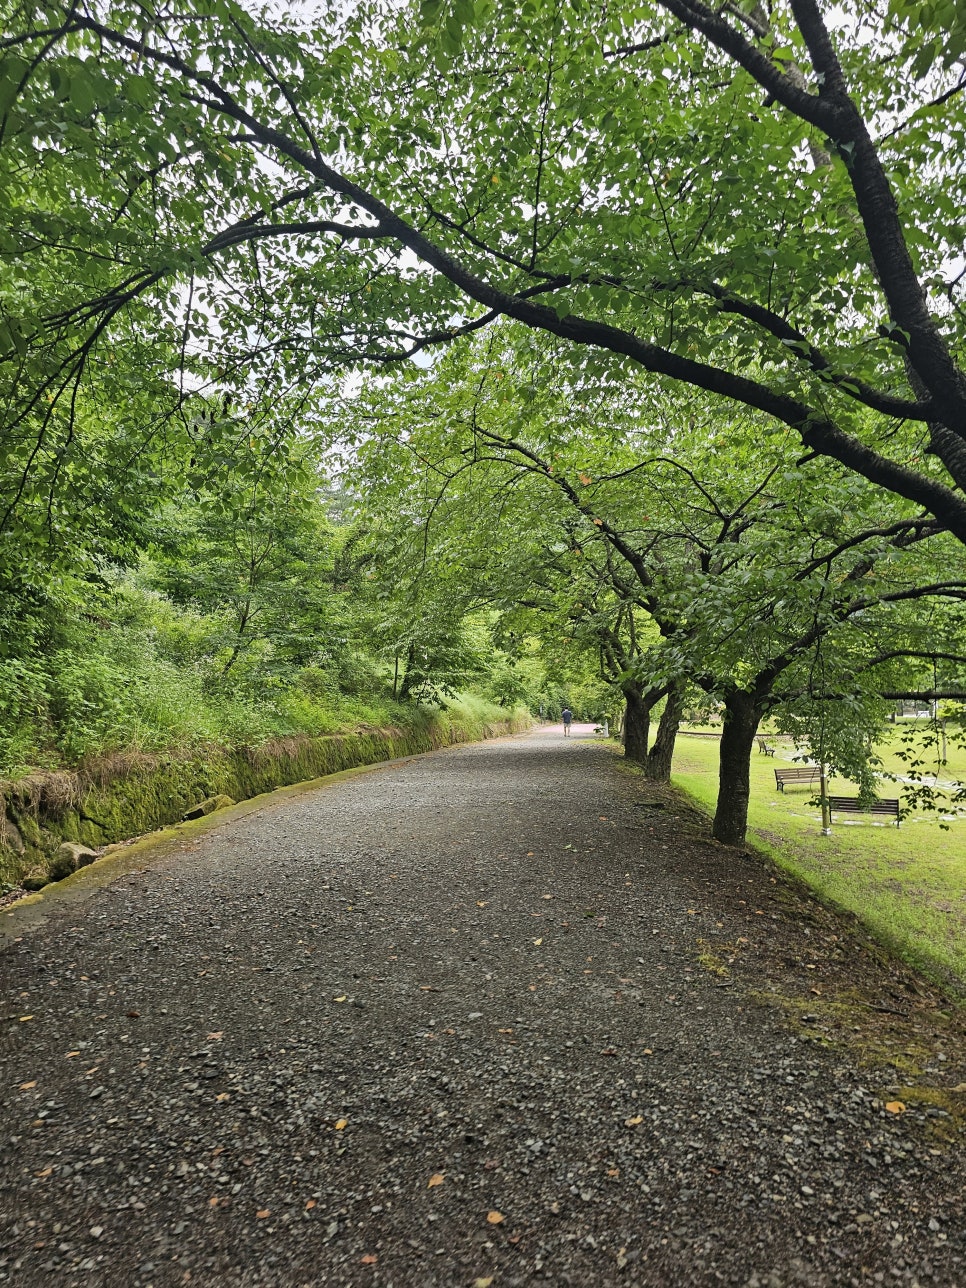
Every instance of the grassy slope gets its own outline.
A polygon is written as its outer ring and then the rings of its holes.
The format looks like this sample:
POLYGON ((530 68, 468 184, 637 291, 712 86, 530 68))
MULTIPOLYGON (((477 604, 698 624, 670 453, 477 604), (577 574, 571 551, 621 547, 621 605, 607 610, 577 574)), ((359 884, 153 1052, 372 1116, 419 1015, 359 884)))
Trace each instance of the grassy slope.
MULTIPOLYGON (((818 808, 808 805, 812 789, 788 788, 786 796, 776 792, 772 759, 756 753, 752 759, 752 793, 749 814, 749 840, 770 855, 780 866, 805 881, 823 897, 857 914, 875 935, 935 976, 952 976, 966 986, 966 818, 952 823, 948 831, 941 830, 935 816, 914 815, 899 828, 863 815, 834 823, 832 837, 821 837, 818 808)), ((711 812, 716 799, 718 744, 716 738, 679 737, 674 764, 674 781, 711 812)), ((883 783, 882 796, 898 795, 897 786, 883 783)), ((852 789, 840 780, 834 780, 835 789, 847 795, 852 789)), ((956 771, 951 759, 945 777, 956 771)))

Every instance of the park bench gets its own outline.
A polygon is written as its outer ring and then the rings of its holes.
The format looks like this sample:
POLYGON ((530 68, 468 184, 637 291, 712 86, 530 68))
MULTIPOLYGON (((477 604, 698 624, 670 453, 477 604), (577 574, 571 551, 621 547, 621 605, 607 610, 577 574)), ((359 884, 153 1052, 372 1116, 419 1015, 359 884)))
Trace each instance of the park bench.
POLYGON ((757 737, 756 741, 759 749, 759 753, 774 757, 775 753, 775 748, 769 746, 763 737, 757 737))
POLYGON ((776 788, 783 793, 786 783, 799 783, 810 784, 820 781, 821 773, 820 766, 805 766, 786 768, 775 768, 776 788))
POLYGON ((887 815, 893 817, 898 829, 900 820, 899 815, 900 802, 896 799, 875 799, 869 802, 865 803, 854 797, 828 796, 828 803, 831 812, 861 813, 865 812, 880 815, 887 815))

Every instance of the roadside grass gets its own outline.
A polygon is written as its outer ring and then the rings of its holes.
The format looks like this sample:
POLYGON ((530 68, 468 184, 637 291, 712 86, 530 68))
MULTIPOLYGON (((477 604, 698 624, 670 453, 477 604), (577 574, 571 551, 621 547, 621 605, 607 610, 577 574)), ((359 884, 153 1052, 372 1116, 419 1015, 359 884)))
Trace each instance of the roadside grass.
MULTIPOLYGON (((966 817, 949 823, 949 830, 943 830, 935 814, 913 813, 900 827, 862 815, 834 821, 831 837, 822 837, 819 808, 809 804, 814 788, 787 786, 784 794, 775 791, 774 759, 756 753, 752 758, 748 841, 769 855, 776 864, 811 887, 822 898, 857 915, 874 936, 933 977, 966 989, 966 817)), ((672 780, 708 812, 713 812, 717 793, 718 739, 685 737, 677 741, 672 780)), ((851 793, 856 789, 839 778, 833 780, 836 792, 851 793)), ((899 784, 882 783, 882 796, 899 795, 899 784)), ((940 773, 942 778, 959 776, 950 756, 950 765, 940 773)), ((784 750, 788 758, 794 753, 790 742, 784 750)))

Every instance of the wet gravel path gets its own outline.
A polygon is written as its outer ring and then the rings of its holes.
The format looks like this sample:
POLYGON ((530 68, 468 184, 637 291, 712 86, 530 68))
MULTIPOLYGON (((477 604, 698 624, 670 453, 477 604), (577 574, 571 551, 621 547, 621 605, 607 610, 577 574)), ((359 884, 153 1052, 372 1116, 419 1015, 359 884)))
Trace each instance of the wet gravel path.
POLYGON ((841 1048, 826 1049, 789 1028, 780 1009, 751 998, 784 971, 817 996, 840 976, 880 971, 895 1000, 903 988, 830 918, 783 891, 764 864, 709 845, 688 813, 620 767, 612 752, 579 728, 568 742, 553 729, 414 759, 275 804, 200 834, 0 949, 3 1019, 0 1028, 0 1282, 22 1285, 491 1285, 715 1285, 966 1284, 962 1152, 937 1138, 929 1113, 887 1113, 879 1085, 841 1048))

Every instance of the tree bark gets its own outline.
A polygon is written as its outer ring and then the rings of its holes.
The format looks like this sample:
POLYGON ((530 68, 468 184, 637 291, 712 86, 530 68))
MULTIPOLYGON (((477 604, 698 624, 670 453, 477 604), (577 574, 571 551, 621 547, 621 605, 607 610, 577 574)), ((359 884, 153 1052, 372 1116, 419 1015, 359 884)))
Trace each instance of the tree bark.
POLYGON ((719 757, 719 789, 716 809, 711 832, 715 839, 730 846, 739 846, 745 843, 750 786, 750 762, 761 714, 755 694, 736 689, 727 696, 719 757))
POLYGON ((674 685, 668 692, 664 711, 661 716, 654 745, 649 751, 644 765, 645 777, 652 781, 666 783, 670 781, 672 759, 678 728, 683 714, 684 702, 683 690, 674 685))
POLYGON ((649 696, 643 694, 639 685, 627 683, 621 687, 625 698, 624 730, 624 757, 641 764, 646 763, 648 747, 651 709, 656 699, 647 700, 649 696))

